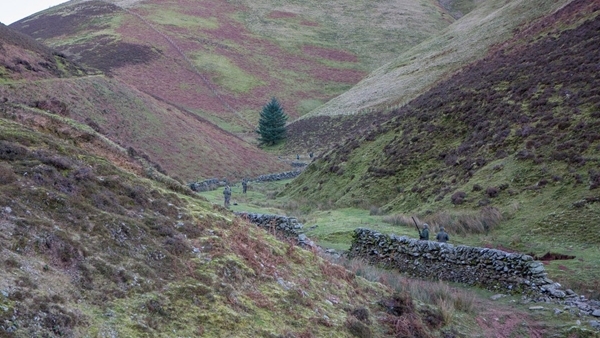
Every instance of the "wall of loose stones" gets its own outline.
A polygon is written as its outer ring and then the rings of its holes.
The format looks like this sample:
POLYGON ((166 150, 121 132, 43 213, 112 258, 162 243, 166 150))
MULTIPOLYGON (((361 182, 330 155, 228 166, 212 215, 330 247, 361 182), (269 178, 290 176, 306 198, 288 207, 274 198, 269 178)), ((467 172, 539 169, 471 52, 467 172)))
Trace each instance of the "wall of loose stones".
POLYGON ((383 265, 389 268, 397 269, 412 276, 429 279, 442 280, 480 286, 500 292, 517 292, 535 296, 562 298, 566 296, 565 291, 560 290, 560 285, 547 278, 547 274, 542 263, 525 254, 510 253, 494 249, 463 246, 455 246, 451 244, 417 240, 403 236, 387 235, 363 228, 355 229, 353 242, 348 254, 349 258, 361 257, 372 263, 383 265))
MULTIPOLYGON (((227 181, 224 179, 211 178, 203 181, 197 182, 193 182, 188 184, 188 185, 192 191, 201 192, 215 190, 227 184, 227 181)), ((249 180, 251 182, 265 182, 282 180, 296 178, 303 170, 294 170, 292 171, 282 172, 263 175, 257 177, 249 180)))
POLYGON ((316 244, 305 235, 306 234, 301 233, 303 228, 303 224, 298 222, 296 218, 279 215, 241 212, 235 212, 236 215, 256 225, 285 238, 295 240, 301 247, 316 247, 316 244))
POLYGON ((260 182, 275 181, 289 179, 297 177, 303 171, 301 170, 295 170, 291 171, 284 172, 278 173, 276 173, 264 175, 259 176, 251 180, 252 181, 260 182))

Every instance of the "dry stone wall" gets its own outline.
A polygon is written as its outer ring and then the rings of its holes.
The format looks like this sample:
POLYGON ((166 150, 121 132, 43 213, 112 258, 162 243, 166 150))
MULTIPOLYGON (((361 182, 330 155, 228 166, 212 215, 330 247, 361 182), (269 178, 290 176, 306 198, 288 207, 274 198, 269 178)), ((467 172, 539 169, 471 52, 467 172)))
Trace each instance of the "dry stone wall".
MULTIPOLYGON (((215 190, 222 186, 226 186, 228 180, 224 179, 211 178, 206 180, 198 182, 193 182, 188 184, 191 190, 198 192, 201 192, 215 190)), ((293 170, 284 172, 261 175, 248 181, 253 182, 265 182, 282 180, 291 179, 297 177, 303 170, 293 170)))
POLYGON ((294 171, 289 171, 285 172, 262 175, 251 180, 253 181, 260 182, 275 181, 289 179, 297 177, 303 171, 301 170, 292 170, 294 171))
POLYGON ((298 222, 296 218, 279 215, 241 212, 237 212, 234 214, 260 227, 264 228, 268 231, 272 231, 286 238, 296 240, 299 245, 303 247, 316 247, 315 243, 308 238, 305 234, 301 233, 303 228, 303 224, 298 222))
POLYGON ((525 254, 510 253, 494 249, 464 246, 455 246, 451 244, 417 240, 403 236, 387 235, 363 228, 355 229, 353 243, 347 255, 352 258, 361 257, 373 263, 384 265, 389 268, 397 269, 412 276, 430 279, 439 279, 484 287, 493 290, 504 292, 519 292, 535 297, 549 297, 562 299, 566 297, 577 296, 570 290, 564 291, 560 289, 560 284, 554 282, 548 278, 542 263, 525 254))

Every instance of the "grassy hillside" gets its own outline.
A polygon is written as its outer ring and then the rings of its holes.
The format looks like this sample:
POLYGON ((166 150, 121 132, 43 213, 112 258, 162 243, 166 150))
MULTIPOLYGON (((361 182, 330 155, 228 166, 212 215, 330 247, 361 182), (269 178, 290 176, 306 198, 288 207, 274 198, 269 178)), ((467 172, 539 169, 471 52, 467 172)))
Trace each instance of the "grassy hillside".
MULTIPOLYGON (((373 112, 390 111, 405 104, 469 64, 483 58, 491 49, 509 39, 523 27, 552 13, 572 1, 571 0, 551 1, 538 0, 532 1, 520 1, 484 1, 473 10, 433 37, 401 53, 393 60, 372 72, 349 90, 324 104, 290 125, 290 139, 287 146, 291 152, 306 145, 312 148, 328 149, 332 144, 321 140, 331 139, 329 130, 317 128, 324 119, 330 124, 341 126, 335 130, 338 140, 351 136, 357 129, 345 127, 349 125, 358 125, 353 118, 365 114, 371 116, 373 112), (353 116, 346 119, 345 115, 353 116)), ((360 124, 361 129, 370 125, 369 117, 365 117, 367 124, 360 124)), ((373 124, 377 125, 378 117, 370 117, 375 120, 373 124)), ((454 4, 460 5, 461 1, 454 4)))
POLYGON ((87 75, 89 71, 78 65, 66 59, 65 55, 57 52, 39 43, 27 35, 17 32, 0 23, 0 83, 12 80, 36 80, 48 78, 80 76, 87 75))
MULTIPOLYGON (((380 285, 370 284, 308 252, 278 241, 258 228, 236 219, 227 211, 213 207, 204 199, 185 193, 187 189, 172 181, 169 186, 135 175, 144 168, 118 148, 104 142, 90 129, 71 122, 69 126, 52 116, 32 118, 26 109, 14 109, 0 106, 0 238, 1 248, 0 291, 0 334, 15 337, 48 336, 194 336, 221 337, 238 331, 240 337, 283 335, 326 336, 346 337, 352 335, 345 324, 351 317, 343 310, 361 308, 377 316, 386 316, 372 302, 387 292, 380 285), (336 305, 326 299, 334 299, 336 305)), ((380 334, 386 329, 373 326, 370 330, 380 334)))
POLYGON ((292 118, 300 116, 348 89, 374 69, 406 49, 437 33, 452 22, 453 18, 433 0, 407 1, 308 1, 283 3, 270 1, 182 1, 157 1, 129 2, 129 6, 124 8, 102 1, 76 2, 48 10, 15 23, 11 27, 30 35, 85 64, 105 71, 146 93, 183 107, 231 132, 243 133, 254 130, 260 109, 273 95, 278 98, 292 118))
POLYGON ((74 119, 91 127, 135 154, 157 164, 156 169, 188 181, 214 177, 236 179, 244 177, 254 177, 265 173, 289 170, 289 166, 232 134, 224 131, 208 121, 190 112, 161 101, 141 92, 118 80, 109 78, 101 74, 90 73, 39 43, 4 26, 0 32, 0 43, 4 52, 0 58, 0 97, 6 105, 31 107, 74 119))
POLYGON ((475 63, 399 109, 392 111, 389 122, 375 127, 364 135, 356 136, 319 158, 285 190, 285 194, 302 200, 339 206, 378 207, 385 211, 418 216, 438 226, 444 225, 458 235, 481 234, 476 240, 495 244, 501 240, 505 245, 524 251, 541 244, 539 248, 592 249, 598 244, 598 210, 600 131, 600 79, 596 68, 600 59, 599 42, 600 8, 594 3, 577 1, 553 16, 529 28, 480 62, 475 63))
POLYGON ((486 1, 468 14, 455 22, 439 34, 404 52, 392 61, 370 73, 368 77, 348 91, 312 112, 309 116, 322 115, 352 114, 369 109, 380 109, 406 103, 433 86, 437 82, 470 63, 484 57, 490 48, 508 39, 523 26, 552 13, 573 0, 553 1, 520 1, 486 1))

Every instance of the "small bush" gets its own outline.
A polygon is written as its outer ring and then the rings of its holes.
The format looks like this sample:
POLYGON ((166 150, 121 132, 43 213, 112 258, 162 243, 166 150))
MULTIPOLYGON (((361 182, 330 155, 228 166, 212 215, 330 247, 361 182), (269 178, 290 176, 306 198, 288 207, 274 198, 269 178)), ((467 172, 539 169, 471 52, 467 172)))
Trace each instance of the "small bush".
POLYGON ((28 153, 27 149, 19 145, 9 142, 0 140, 0 159, 12 161, 24 159, 28 153))
POLYGON ((600 171, 590 170, 589 172, 590 180, 590 184, 589 189, 591 190, 598 189, 596 188, 600 187, 600 171))
POLYGON ((444 318, 440 310, 438 309, 422 308, 424 309, 419 310, 420 315, 423 320, 428 326, 429 327, 434 329, 438 329, 444 325, 444 318))
POLYGON ((370 209, 370 215, 381 215, 381 211, 379 207, 373 206, 371 206, 370 209))
POLYGON ((353 310, 352 309, 351 315, 355 317, 355 318, 368 325, 370 325, 371 321, 370 320, 370 314, 368 309, 364 307, 360 307, 353 310))
POLYGON ((349 316, 345 324, 348 330, 353 336, 361 338, 368 338, 372 337, 372 333, 370 328, 367 325, 356 318, 352 316, 349 316))
POLYGON ((0 164, 0 185, 10 184, 11 183, 17 180, 17 175, 13 172, 12 167, 7 164, 1 163, 0 164))
POLYGON ((185 254, 191 252, 191 249, 187 243, 183 239, 176 237, 172 237, 166 239, 163 244, 167 251, 176 256, 180 256, 185 254))
POLYGON ((495 187, 488 187, 485 192, 488 197, 493 198, 497 197, 499 193, 499 188, 495 187))
POLYGON ((462 191, 458 191, 451 196, 451 200, 452 204, 456 205, 460 205, 464 203, 467 195, 466 193, 462 191))

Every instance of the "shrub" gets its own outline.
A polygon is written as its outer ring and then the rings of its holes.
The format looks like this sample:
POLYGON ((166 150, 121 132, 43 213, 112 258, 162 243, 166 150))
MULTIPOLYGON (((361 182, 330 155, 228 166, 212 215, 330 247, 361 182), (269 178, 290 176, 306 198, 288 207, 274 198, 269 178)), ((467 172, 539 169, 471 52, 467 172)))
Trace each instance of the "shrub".
POLYGON ((191 249, 186 242, 182 239, 178 237, 171 237, 166 239, 163 243, 163 245, 166 249, 168 251, 172 254, 176 256, 180 256, 186 253, 192 252, 191 251, 191 249))
POLYGON ((0 140, 0 159, 12 161, 17 160, 24 159, 28 153, 27 149, 19 145, 9 142, 0 140))
POLYGON ((348 329, 348 330, 353 336, 361 338, 368 338, 372 337, 372 333, 370 328, 367 325, 356 318, 352 316, 349 316, 345 324, 348 329))
POLYGON ((458 191, 451 196, 451 200, 452 204, 457 205, 463 204, 467 195, 466 193, 462 191, 458 191))
POLYGON ((6 164, 2 163, 0 163, 0 185, 9 184, 17 180, 17 175, 13 172, 12 167, 6 164))
POLYGON ((591 170, 589 171, 590 179, 590 184, 589 189, 592 190, 596 189, 596 188, 600 187, 600 171, 591 170))
POLYGON ((490 204, 491 203, 489 199, 482 199, 478 201, 478 206, 486 206, 490 204))
POLYGON ((373 206, 371 206, 370 209, 370 215, 381 215, 381 211, 379 207, 373 206))
POLYGON ((352 309, 351 315, 355 317, 355 318, 368 325, 370 325, 371 321, 370 320, 370 314, 368 309, 364 307, 360 307, 353 310, 352 309))
POLYGON ((488 187, 485 192, 488 197, 493 198, 497 197, 499 193, 499 188, 495 187, 488 187))

